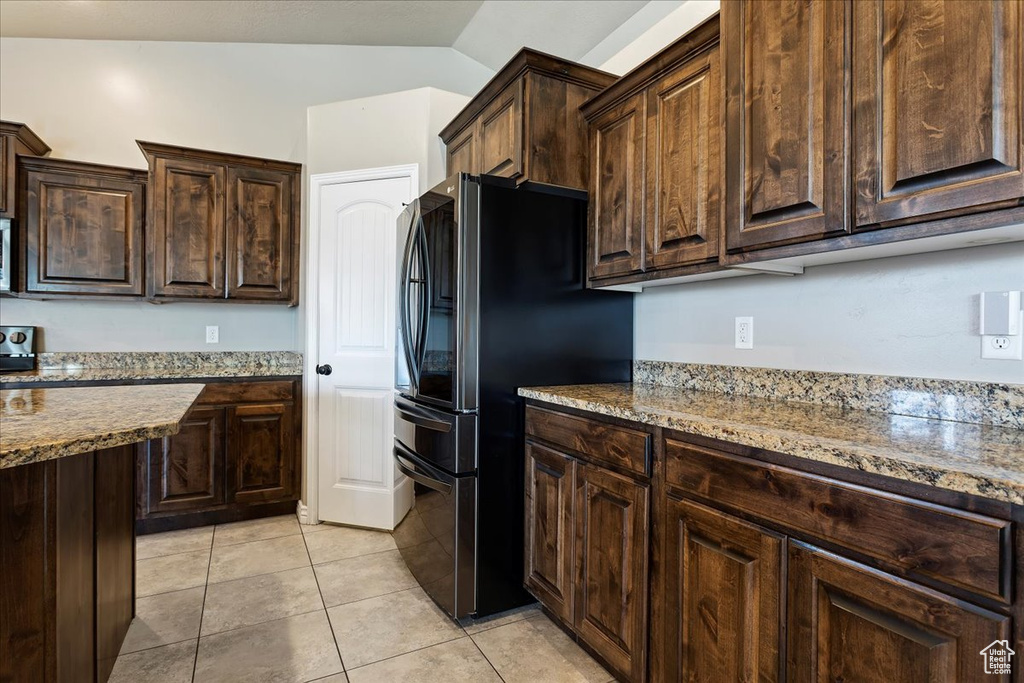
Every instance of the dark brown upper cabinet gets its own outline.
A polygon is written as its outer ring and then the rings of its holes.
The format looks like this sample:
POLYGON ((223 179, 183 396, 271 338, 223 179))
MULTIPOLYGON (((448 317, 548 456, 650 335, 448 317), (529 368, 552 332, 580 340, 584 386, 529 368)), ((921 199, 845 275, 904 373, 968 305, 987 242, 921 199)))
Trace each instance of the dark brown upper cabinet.
POLYGON ((0 218, 15 219, 18 198, 17 183, 17 170, 16 155, 47 156, 51 150, 28 126, 22 123, 6 121, 0 121, 0 218))
POLYGON ((586 127, 578 109, 588 99, 613 83, 616 76, 523 47, 439 134, 447 148, 447 171, 449 175, 460 172, 491 174, 512 178, 519 182, 530 180, 586 190, 588 169, 586 127))
POLYGON ((872 228, 944 212, 968 213, 1015 205, 1024 197, 1024 175, 1022 139, 1022 69, 1024 34, 1022 3, 999 0, 978 0, 974 2, 944 2, 940 0, 853 2, 853 89, 857 228, 872 228))
POLYGON ((19 203, 19 239, 21 247, 20 291, 30 295, 112 295, 141 297, 144 293, 144 230, 146 175, 144 171, 47 158, 22 156, 18 159, 21 196, 19 203))
POLYGON ((148 240, 147 259, 149 266, 148 295, 155 299, 199 299, 298 304, 301 164, 290 163, 144 142, 138 142, 149 162, 148 240))
MULTIPOLYGON (((849 232, 849 90, 847 86, 850 64, 848 54, 849 2, 826 2, 738 0, 721 4, 722 47, 725 88, 725 178, 726 245, 730 252, 816 239, 849 232)), ((860 69, 871 70, 866 63, 860 69)))
POLYGON ((633 71, 581 107, 589 129, 590 157, 588 271, 590 282, 601 285, 626 283, 717 270, 721 239, 721 148, 722 104, 718 41, 719 24, 717 15, 633 71))

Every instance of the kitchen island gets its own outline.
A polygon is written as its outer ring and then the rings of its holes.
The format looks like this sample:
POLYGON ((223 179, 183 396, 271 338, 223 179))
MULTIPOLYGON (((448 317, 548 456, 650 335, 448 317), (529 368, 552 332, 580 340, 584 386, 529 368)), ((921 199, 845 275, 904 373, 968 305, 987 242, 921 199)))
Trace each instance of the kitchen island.
POLYGON ((65 681, 107 681, 134 612, 135 519, 135 443, 178 433, 181 421, 203 389, 202 384, 0 390, 0 680, 65 681))

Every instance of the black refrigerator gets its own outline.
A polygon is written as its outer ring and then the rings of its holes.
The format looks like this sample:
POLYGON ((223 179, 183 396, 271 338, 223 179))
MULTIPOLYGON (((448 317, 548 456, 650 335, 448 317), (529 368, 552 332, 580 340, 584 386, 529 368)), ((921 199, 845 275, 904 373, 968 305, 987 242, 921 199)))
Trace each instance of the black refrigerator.
POLYGON ((524 489, 524 407, 516 388, 526 386, 630 381, 633 352, 633 301, 630 293, 586 289, 586 192, 494 177, 458 174, 411 202, 398 219, 398 324, 394 456, 397 469, 416 482, 416 503, 394 533, 404 560, 425 591, 452 617, 485 616, 533 601, 523 588, 524 489))

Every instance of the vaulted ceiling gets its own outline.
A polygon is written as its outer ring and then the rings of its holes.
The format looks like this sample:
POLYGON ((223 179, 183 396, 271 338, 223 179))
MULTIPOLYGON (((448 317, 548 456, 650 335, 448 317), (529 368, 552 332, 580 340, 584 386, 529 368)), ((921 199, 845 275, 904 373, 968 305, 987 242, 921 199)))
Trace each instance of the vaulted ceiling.
POLYGON ((659 5, 658 16, 682 4, 683 0, 398 0, 151 0, 144 2, 133 0, 3 0, 0 4, 0 37, 21 37, 149 41, 240 42, 263 43, 427 46, 452 47, 493 69, 499 68, 523 45, 578 60, 647 5, 659 5))

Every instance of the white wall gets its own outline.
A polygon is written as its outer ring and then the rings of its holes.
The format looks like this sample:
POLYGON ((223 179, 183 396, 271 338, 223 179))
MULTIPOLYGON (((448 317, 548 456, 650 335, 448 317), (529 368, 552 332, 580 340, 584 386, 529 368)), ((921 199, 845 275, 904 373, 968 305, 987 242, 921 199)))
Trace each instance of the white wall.
MULTIPOLYGON (((641 359, 991 381, 1024 382, 1024 362, 981 360, 977 321, 977 293, 990 290, 1024 289, 1024 244, 1017 243, 811 268, 802 276, 788 278, 757 276, 648 289, 635 297, 635 357, 641 359), (754 316, 755 349, 734 349, 734 316, 754 316)), ((615 73, 624 74, 680 37, 719 9, 718 0, 688 0, 623 47, 615 32, 583 59, 604 58, 598 67, 615 73), (609 45, 619 49, 609 58, 609 45)), ((618 33, 631 31, 628 21, 618 33)))
MULTIPOLYGON (((430 48, 90 41, 4 38, 0 40, 0 119, 25 122, 51 146, 55 157, 143 168, 146 161, 134 141, 138 139, 302 162, 306 162, 306 109, 314 105, 428 86, 473 95, 493 75, 489 69, 449 48, 430 48)), ((298 311, 284 307, 235 304, 152 304, 124 302, 34 301, 4 299, 0 304, 0 323, 38 325, 47 328, 43 350, 187 350, 301 349, 298 311), (221 344, 206 346, 199 335, 205 324, 221 324, 221 344)))
POLYGON ((803 276, 783 277, 762 275, 649 289, 636 296, 635 357, 642 359, 986 381, 1024 382, 1024 361, 981 360, 977 296, 981 291, 1024 290, 1024 242, 808 268, 803 276), (754 316, 754 350, 734 349, 734 320, 736 316, 754 316))

